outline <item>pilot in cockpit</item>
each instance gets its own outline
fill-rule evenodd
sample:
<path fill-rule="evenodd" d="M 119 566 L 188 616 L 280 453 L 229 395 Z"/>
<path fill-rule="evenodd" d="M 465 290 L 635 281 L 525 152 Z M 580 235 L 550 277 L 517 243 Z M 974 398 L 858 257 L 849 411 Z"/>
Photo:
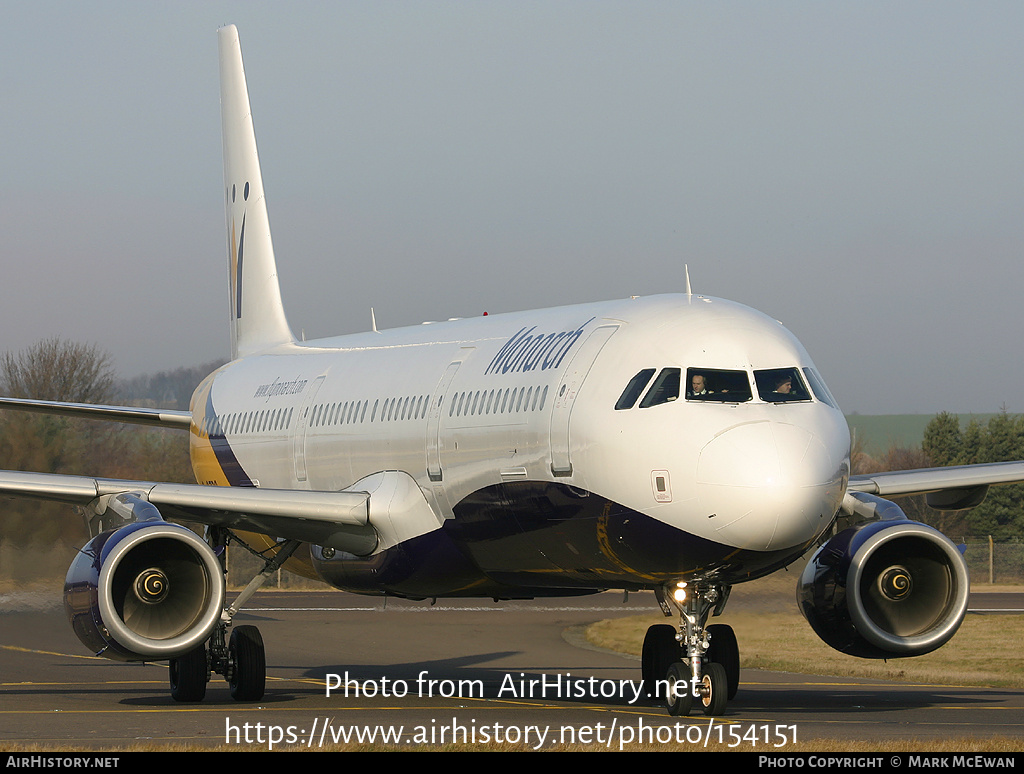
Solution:
<path fill-rule="evenodd" d="M 707 389 L 705 378 L 702 374 L 693 374 L 691 378 L 691 390 L 687 393 L 687 398 L 696 399 L 713 394 L 712 391 Z"/>
<path fill-rule="evenodd" d="M 792 378 L 789 376 L 785 376 L 778 379 L 775 385 L 774 392 L 783 395 L 790 395 L 792 392 Z"/>

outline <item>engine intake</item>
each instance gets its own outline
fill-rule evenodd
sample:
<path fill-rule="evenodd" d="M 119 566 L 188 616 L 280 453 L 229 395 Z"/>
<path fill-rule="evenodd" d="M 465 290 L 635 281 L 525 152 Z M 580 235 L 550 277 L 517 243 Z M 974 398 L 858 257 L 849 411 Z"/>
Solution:
<path fill-rule="evenodd" d="M 117 660 L 129 661 L 170 659 L 191 651 L 207 639 L 218 621 L 224 604 L 225 586 L 220 561 L 206 542 L 185 527 L 161 521 L 129 524 L 97 535 L 80 552 L 68 571 L 65 588 L 65 608 L 73 629 L 81 641 L 95 653 Z"/>
<path fill-rule="evenodd" d="M 818 636 L 832 647 L 847 654 L 867 658 L 887 658 L 922 655 L 943 646 L 956 632 L 966 613 L 969 591 L 968 569 L 959 549 L 946 536 L 929 526 L 907 520 L 873 522 L 856 526 L 837 534 L 813 556 L 802 574 L 796 595 L 802 612 Z"/>

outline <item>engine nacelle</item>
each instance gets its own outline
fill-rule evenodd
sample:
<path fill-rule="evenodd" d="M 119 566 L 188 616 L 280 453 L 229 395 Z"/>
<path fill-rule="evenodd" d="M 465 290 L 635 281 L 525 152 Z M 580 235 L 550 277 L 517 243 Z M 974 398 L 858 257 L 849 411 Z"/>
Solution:
<path fill-rule="evenodd" d="M 888 658 L 923 655 L 945 644 L 959 628 L 967 609 L 969 590 L 968 569 L 959 549 L 945 535 L 926 525 L 908 520 L 868 522 L 842 531 L 816 552 L 801 576 L 796 596 L 802 612 L 818 636 L 832 647 L 847 654 L 867 658 Z"/>
<path fill-rule="evenodd" d="M 73 629 L 81 641 L 96 654 L 122 661 L 145 661 L 175 658 L 193 650 L 208 638 L 219 619 L 224 604 L 225 584 L 220 561 L 208 544 L 187 528 L 163 521 L 148 521 L 131 524 L 99 534 L 82 549 L 68 571 L 64 594 L 65 608 Z"/>

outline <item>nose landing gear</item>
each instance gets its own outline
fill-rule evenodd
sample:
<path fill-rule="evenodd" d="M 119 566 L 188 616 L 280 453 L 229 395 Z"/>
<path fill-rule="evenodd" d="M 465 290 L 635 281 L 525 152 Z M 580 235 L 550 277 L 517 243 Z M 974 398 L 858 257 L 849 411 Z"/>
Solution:
<path fill-rule="evenodd" d="M 705 626 L 708 617 L 722 612 L 731 587 L 698 584 L 691 586 L 681 584 L 668 584 L 656 590 L 659 602 L 668 616 L 674 608 L 680 616 L 679 628 L 664 624 L 650 626 L 645 637 L 642 659 L 642 674 L 647 696 L 663 698 L 670 714 L 678 716 L 688 715 L 695 700 L 706 715 L 713 716 L 723 713 L 728 701 L 735 697 L 739 681 L 739 653 L 735 634 L 730 626 L 721 624 Z"/>

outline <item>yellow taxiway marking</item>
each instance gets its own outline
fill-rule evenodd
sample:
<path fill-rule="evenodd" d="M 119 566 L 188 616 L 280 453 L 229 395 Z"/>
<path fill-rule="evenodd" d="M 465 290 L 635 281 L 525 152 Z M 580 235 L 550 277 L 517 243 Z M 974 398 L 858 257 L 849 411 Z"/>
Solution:
<path fill-rule="evenodd" d="M 102 661 L 110 661 L 102 657 L 92 655 L 70 654 L 8 645 L 0 645 L 0 650 L 7 650 L 16 652 L 31 653 L 43 655 L 59 656 L 65 658 L 88 659 Z"/>

